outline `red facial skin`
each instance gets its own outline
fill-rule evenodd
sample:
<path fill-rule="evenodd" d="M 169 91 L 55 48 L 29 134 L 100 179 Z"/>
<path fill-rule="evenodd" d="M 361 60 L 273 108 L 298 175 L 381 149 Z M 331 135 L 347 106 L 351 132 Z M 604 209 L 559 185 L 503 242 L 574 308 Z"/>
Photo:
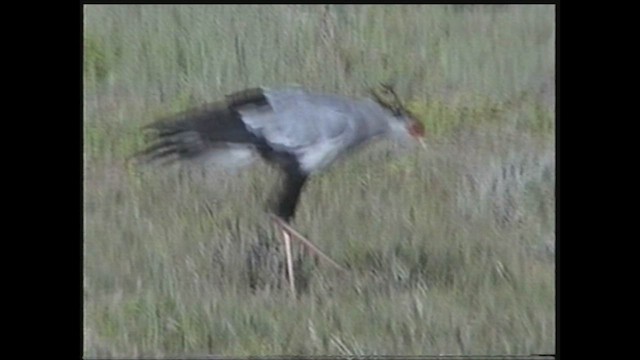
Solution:
<path fill-rule="evenodd" d="M 414 120 L 408 126 L 408 130 L 410 135 L 416 138 L 423 138 L 425 135 L 425 130 L 423 125 L 421 122 Z"/>

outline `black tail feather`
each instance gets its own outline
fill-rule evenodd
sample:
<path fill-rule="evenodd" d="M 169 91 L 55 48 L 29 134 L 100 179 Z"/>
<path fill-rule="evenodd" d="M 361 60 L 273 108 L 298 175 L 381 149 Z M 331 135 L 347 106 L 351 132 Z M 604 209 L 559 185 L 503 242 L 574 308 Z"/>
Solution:
<path fill-rule="evenodd" d="M 149 137 L 147 148 L 132 156 L 141 162 L 154 162 L 161 159 L 168 160 L 184 160 L 196 158 L 215 148 L 219 143 L 262 144 L 261 140 L 248 130 L 242 120 L 237 108 L 251 105 L 260 106 L 267 105 L 266 100 L 260 89 L 251 89 L 229 95 L 225 101 L 208 104 L 201 107 L 164 118 L 143 127 L 144 131 L 148 132 Z"/>

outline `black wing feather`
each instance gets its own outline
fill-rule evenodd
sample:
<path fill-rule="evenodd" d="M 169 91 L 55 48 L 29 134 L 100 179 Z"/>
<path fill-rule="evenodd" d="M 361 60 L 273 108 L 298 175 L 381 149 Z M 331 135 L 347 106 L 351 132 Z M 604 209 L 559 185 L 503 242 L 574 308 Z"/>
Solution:
<path fill-rule="evenodd" d="M 245 127 L 238 109 L 252 106 L 257 107 L 268 105 L 268 101 L 260 88 L 254 88 L 227 95 L 225 101 L 206 104 L 200 107 L 160 119 L 142 128 L 150 134 L 147 148 L 133 156 L 146 162 L 153 162 L 160 159 L 172 160 L 183 159 L 193 159 L 216 147 L 216 143 L 243 143 L 260 144 L 264 142 Z"/>

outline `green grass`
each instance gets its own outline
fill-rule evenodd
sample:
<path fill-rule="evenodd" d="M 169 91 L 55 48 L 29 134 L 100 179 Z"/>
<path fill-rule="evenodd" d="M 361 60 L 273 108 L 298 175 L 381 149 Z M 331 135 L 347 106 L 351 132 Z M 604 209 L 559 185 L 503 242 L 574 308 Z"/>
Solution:
<path fill-rule="evenodd" d="M 315 354 L 510 354 L 553 353 L 555 346 L 555 290 L 554 278 L 555 206 L 554 98 L 555 16 L 553 6 L 319 6 L 305 5 L 255 6 L 91 5 L 85 7 L 84 232 L 84 353 L 86 357 Z M 345 275 L 308 260 L 299 266 L 300 297 L 293 299 L 282 279 L 283 258 L 278 237 L 264 211 L 278 180 L 277 172 L 263 164 L 237 173 L 210 171 L 196 167 L 132 168 L 124 160 L 144 144 L 139 127 L 159 117 L 250 86 L 296 84 L 349 95 L 364 95 L 368 87 L 394 78 L 400 94 L 428 128 L 427 152 L 383 142 L 373 145 L 311 180 L 303 194 L 295 226 L 350 271 Z"/>

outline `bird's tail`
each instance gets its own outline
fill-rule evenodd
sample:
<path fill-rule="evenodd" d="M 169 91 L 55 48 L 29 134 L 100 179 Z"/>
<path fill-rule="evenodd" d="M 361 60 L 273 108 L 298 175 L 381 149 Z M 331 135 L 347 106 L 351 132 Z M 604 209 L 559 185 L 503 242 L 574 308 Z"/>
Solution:
<path fill-rule="evenodd" d="M 160 161 L 165 164 L 169 164 L 179 160 L 202 160 L 226 167 L 237 167 L 252 162 L 254 155 L 254 145 L 258 139 L 246 127 L 242 121 L 238 112 L 230 109 L 225 102 L 204 105 L 203 107 L 161 119 L 144 127 L 148 147 L 130 157 L 138 163 L 154 163 Z"/>

